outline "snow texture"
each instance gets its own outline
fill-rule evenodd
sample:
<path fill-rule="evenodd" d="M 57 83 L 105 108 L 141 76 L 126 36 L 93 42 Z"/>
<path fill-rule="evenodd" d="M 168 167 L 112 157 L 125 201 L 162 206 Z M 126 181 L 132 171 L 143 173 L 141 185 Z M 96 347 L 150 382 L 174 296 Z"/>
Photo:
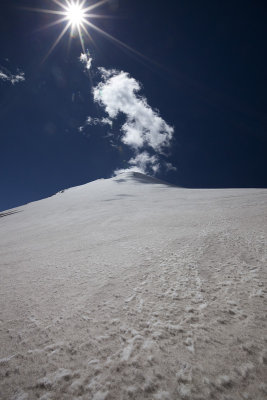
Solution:
<path fill-rule="evenodd" d="M 54 400 L 58 399 L 103 400 L 149 399 L 153 400 L 266 399 L 267 348 L 266 319 L 266 229 L 267 189 L 194 190 L 179 188 L 137 173 L 128 172 L 107 180 L 103 179 L 63 191 L 50 198 L 0 213 L 0 264 L 1 272 L 0 295 L 0 325 L 1 335 L 0 358 L 0 400 Z"/>

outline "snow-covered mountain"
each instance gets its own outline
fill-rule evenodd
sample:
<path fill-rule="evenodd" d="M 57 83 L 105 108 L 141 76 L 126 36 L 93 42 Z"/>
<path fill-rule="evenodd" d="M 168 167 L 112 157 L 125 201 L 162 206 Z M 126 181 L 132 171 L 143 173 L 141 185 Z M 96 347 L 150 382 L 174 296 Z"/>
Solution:
<path fill-rule="evenodd" d="M 51 197 L 0 214 L 0 261 L 1 281 L 0 328 L 1 332 L 0 367 L 0 399 L 22 400 L 31 399 L 54 400 L 59 399 L 102 400 L 153 399 L 157 400 L 266 399 L 267 387 L 265 383 L 267 370 L 266 301 L 266 269 L 267 189 L 240 189 L 202 190 L 178 188 L 138 173 L 128 172 L 106 180 L 100 180 L 63 191 Z"/>

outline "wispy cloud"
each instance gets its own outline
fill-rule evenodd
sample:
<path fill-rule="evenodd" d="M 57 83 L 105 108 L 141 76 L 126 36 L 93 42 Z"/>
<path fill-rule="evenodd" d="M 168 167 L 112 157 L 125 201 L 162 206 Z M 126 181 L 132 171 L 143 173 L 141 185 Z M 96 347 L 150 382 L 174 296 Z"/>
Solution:
<path fill-rule="evenodd" d="M 165 167 L 167 171 L 176 171 L 177 169 L 177 168 L 173 166 L 170 162 L 165 162 Z"/>
<path fill-rule="evenodd" d="M 105 117 L 101 118 L 96 118 L 88 117 L 86 123 L 88 125 L 109 125 L 111 128 L 113 123 L 111 119 Z"/>
<path fill-rule="evenodd" d="M 144 152 L 139 153 L 128 161 L 129 167 L 130 168 L 124 169 L 119 169 L 115 170 L 114 174 L 117 175 L 127 170 L 128 171 L 147 172 L 147 171 L 152 169 L 153 173 L 157 173 L 160 169 L 160 165 L 158 157 L 155 155 L 151 156 L 147 151 L 142 151 Z"/>
<path fill-rule="evenodd" d="M 109 125 L 112 129 L 113 121 L 109 118 L 105 117 L 101 118 L 93 118 L 89 116 L 86 121 L 84 125 L 78 128 L 80 132 L 83 132 L 86 126 L 107 125 Z"/>
<path fill-rule="evenodd" d="M 129 161 L 130 166 L 138 167 L 141 171 L 145 171 L 149 168 L 148 167 L 152 169 L 155 174 L 159 171 L 160 167 L 159 158 L 155 155 L 151 156 L 145 151 L 138 154 L 133 158 L 132 157 Z"/>
<path fill-rule="evenodd" d="M 79 58 L 80 62 L 84 65 L 86 70 L 90 70 L 91 68 L 93 59 L 91 57 L 89 51 L 88 51 L 84 53 L 81 53 L 81 54 Z"/>
<path fill-rule="evenodd" d="M 23 71 L 17 70 L 16 74 L 12 74 L 7 68 L 3 67 L 0 66 L 0 80 L 2 81 L 9 82 L 13 85 L 20 82 L 25 81 L 25 75 Z"/>

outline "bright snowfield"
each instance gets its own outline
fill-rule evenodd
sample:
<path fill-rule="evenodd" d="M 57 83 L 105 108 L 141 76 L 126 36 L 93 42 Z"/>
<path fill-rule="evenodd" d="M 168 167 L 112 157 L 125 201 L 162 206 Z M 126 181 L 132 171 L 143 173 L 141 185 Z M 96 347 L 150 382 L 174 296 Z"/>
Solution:
<path fill-rule="evenodd" d="M 0 224 L 1 303 L 0 308 L 1 349 L 0 359 L 1 381 L 1 399 L 22 400 L 30 399 L 53 400 L 59 399 L 108 400 L 146 399 L 161 400 L 199 400 L 218 399 L 223 400 L 266 399 L 267 354 L 266 305 L 266 268 L 267 190 L 257 189 L 190 190 L 171 186 L 136 173 L 125 173 L 112 179 L 100 180 L 64 191 L 50 198 L 1 213 Z"/>

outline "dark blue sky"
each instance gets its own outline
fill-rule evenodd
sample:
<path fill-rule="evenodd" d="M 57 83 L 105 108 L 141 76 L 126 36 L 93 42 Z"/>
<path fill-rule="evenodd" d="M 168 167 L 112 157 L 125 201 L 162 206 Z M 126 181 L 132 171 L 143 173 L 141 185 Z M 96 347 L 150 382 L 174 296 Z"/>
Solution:
<path fill-rule="evenodd" d="M 160 172 L 158 177 L 186 187 L 267 187 L 267 140 L 266 133 L 267 121 L 266 102 L 266 31 L 267 9 L 262 1 L 197 1 L 113 0 L 94 11 L 114 18 L 94 20 L 99 27 L 144 55 L 145 60 L 119 47 L 96 32 L 91 31 L 95 44 L 85 42 L 94 59 L 91 72 L 93 85 L 98 83 L 97 67 L 114 68 L 125 71 L 142 84 L 142 92 L 151 107 L 159 110 L 161 117 L 175 129 L 169 161 L 177 168 L 176 172 Z M 1 123 L 0 170 L 0 211 L 46 197 L 64 188 L 83 184 L 96 179 L 110 177 L 115 168 L 127 168 L 127 161 L 133 155 L 128 146 L 112 147 L 106 136 L 108 127 L 88 126 L 83 134 L 77 130 L 89 116 L 101 118 L 106 115 L 102 108 L 92 101 L 91 83 L 78 58 L 81 52 L 79 39 L 74 39 L 69 50 L 67 34 L 46 61 L 41 62 L 64 25 L 39 30 L 46 24 L 55 20 L 54 16 L 22 10 L 17 6 L 49 8 L 58 8 L 49 0 L 2 1 L 0 17 L 1 53 L 0 67 L 13 73 L 19 68 L 25 72 L 26 81 L 15 84 L 0 80 L 0 119 Z M 116 126 L 119 132 L 119 121 Z"/>

